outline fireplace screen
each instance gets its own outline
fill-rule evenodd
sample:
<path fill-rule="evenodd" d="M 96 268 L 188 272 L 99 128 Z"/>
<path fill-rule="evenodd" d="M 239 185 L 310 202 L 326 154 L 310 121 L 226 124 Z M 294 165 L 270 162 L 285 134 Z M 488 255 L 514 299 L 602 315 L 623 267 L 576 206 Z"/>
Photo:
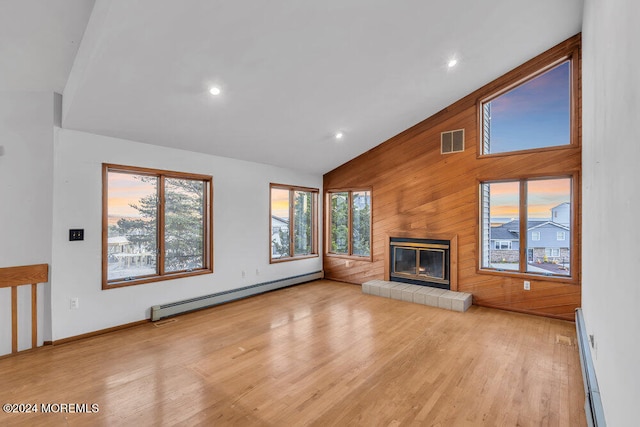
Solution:
<path fill-rule="evenodd" d="M 444 244 L 437 244 L 417 242 L 409 242 L 403 241 L 401 242 L 391 241 L 391 249 L 392 258 L 390 275 L 394 277 L 408 279 L 415 283 L 422 283 L 427 284 L 434 283 L 444 285 L 449 285 L 448 270 L 448 254 L 449 246 Z"/>

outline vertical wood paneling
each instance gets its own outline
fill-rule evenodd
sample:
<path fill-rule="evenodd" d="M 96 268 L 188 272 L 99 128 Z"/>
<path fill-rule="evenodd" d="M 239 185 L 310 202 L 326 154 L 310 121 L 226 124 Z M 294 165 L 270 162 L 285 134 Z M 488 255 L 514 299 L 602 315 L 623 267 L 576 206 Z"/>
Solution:
<path fill-rule="evenodd" d="M 473 293 L 475 304 L 573 320 L 575 308 L 580 305 L 580 204 L 581 147 L 580 116 L 581 95 L 580 88 L 580 35 L 576 35 L 455 103 L 433 116 L 325 175 L 324 190 L 348 187 L 371 186 L 373 203 L 372 220 L 372 262 L 366 262 L 324 256 L 325 278 L 360 284 L 371 279 L 383 279 L 387 262 L 385 242 L 395 233 L 418 232 L 428 238 L 433 235 L 457 236 L 458 255 L 457 260 L 458 290 Z M 523 291 L 523 277 L 498 275 L 478 271 L 480 251 L 480 201 L 479 182 L 486 180 L 511 179 L 533 176 L 545 176 L 572 173 L 578 202 L 574 210 L 572 259 L 573 281 L 540 278 L 531 280 L 531 291 Z M 480 157 L 478 145 L 479 101 L 499 89 L 527 77 L 547 64 L 572 54 L 575 66 L 574 79 L 576 127 L 572 146 L 505 155 Z M 465 128 L 465 151 L 451 154 L 440 154 L 440 132 Z"/>

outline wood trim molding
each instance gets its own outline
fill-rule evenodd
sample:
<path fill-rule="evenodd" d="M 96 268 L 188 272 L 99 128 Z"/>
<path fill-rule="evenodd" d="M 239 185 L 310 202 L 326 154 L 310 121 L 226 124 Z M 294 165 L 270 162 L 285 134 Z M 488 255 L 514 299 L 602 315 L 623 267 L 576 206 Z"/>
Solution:
<path fill-rule="evenodd" d="M 121 330 L 145 324 L 151 323 L 151 319 L 146 319 L 137 321 L 121 325 L 103 329 L 87 333 L 82 334 L 48 342 L 46 343 L 54 346 L 68 343 L 105 334 L 112 332 Z"/>

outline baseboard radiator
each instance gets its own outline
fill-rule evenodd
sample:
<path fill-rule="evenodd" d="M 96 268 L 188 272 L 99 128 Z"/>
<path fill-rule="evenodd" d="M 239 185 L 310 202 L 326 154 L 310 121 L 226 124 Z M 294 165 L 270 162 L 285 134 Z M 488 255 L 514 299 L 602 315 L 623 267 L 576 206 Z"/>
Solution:
<path fill-rule="evenodd" d="M 585 392 L 585 412 L 588 426 L 593 427 L 602 427 L 606 426 L 600 393 L 599 390 L 590 349 L 590 341 L 587 335 L 582 309 L 578 308 L 576 311 L 576 327 L 578 342 Z"/>
<path fill-rule="evenodd" d="M 290 286 L 299 284 L 314 280 L 323 278 L 323 271 L 319 271 L 311 273 L 303 274 L 282 279 L 265 282 L 245 287 L 217 293 L 175 302 L 151 307 L 151 320 L 156 321 L 168 317 L 206 308 L 239 299 Z"/>

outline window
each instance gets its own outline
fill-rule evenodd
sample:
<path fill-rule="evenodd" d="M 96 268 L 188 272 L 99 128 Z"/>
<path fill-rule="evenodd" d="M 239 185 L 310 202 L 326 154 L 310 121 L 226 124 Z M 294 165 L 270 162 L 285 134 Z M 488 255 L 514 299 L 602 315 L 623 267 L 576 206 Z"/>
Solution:
<path fill-rule="evenodd" d="M 512 242 L 510 241 L 495 241 L 494 248 L 494 249 L 499 250 L 511 250 L 512 248 Z"/>
<path fill-rule="evenodd" d="M 549 258 L 550 257 L 556 257 L 554 258 L 560 257 L 560 249 L 558 248 L 545 248 L 545 256 Z"/>
<path fill-rule="evenodd" d="M 561 62 L 533 76 L 524 82 L 499 93 L 481 102 L 482 127 L 481 132 L 481 153 L 484 155 L 568 145 L 571 143 L 572 67 L 572 59 L 566 59 Z"/>
<path fill-rule="evenodd" d="M 317 199 L 318 189 L 314 189 L 274 184 L 270 184 L 270 243 L 271 247 L 270 256 L 270 262 L 285 261 L 303 257 L 317 256 Z"/>
<path fill-rule="evenodd" d="M 208 176 L 116 165 L 103 164 L 103 289 L 144 283 L 212 272 L 212 178 Z"/>
<path fill-rule="evenodd" d="M 570 210 L 572 198 L 572 177 L 553 177 L 549 178 L 524 179 L 505 182 L 485 182 L 480 184 L 481 216 L 481 269 L 517 272 L 521 273 L 566 276 L 571 276 L 570 241 L 555 249 L 553 237 L 558 237 L 557 224 L 552 221 L 552 212 L 562 205 Z M 514 240 L 509 242 L 515 250 L 508 256 L 498 250 L 504 249 L 501 240 L 510 235 Z M 568 229 L 561 233 L 570 233 L 571 222 L 569 217 L 569 223 L 562 226 Z"/>
<path fill-rule="evenodd" d="M 371 229 L 371 190 L 345 190 L 343 191 L 328 191 L 327 197 L 328 221 L 329 226 L 327 231 L 328 235 L 327 250 L 329 254 L 360 257 L 370 257 Z"/>
<path fill-rule="evenodd" d="M 559 241 L 564 241 L 565 239 L 565 232 L 563 231 L 561 231 L 556 233 L 556 239 Z M 554 212 L 556 215 L 557 218 L 557 212 Z"/>

